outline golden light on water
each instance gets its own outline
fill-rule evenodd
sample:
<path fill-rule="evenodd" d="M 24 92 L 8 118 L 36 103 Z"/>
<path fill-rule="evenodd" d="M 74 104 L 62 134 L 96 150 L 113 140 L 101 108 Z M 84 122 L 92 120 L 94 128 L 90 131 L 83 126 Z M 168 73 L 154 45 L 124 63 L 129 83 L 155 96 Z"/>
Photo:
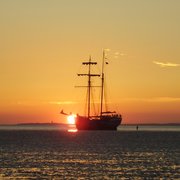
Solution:
<path fill-rule="evenodd" d="M 70 132 L 74 133 L 78 131 L 77 129 L 68 129 L 68 132 Z"/>

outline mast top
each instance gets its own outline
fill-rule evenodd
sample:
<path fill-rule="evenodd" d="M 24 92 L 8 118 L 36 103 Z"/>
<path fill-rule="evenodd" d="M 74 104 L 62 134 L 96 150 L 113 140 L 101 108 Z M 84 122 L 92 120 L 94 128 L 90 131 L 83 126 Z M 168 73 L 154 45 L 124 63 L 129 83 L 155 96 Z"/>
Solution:
<path fill-rule="evenodd" d="M 85 74 L 76 74 L 79 76 L 87 76 L 91 77 L 92 76 L 96 76 L 100 77 L 102 75 L 98 74 L 93 74 L 90 72 L 90 68 L 89 71 L 89 72 Z M 91 65 L 97 65 L 97 62 L 91 62 L 91 57 L 90 55 L 89 60 L 88 62 L 82 62 L 82 65 L 88 65 L 89 67 L 89 69 Z"/>

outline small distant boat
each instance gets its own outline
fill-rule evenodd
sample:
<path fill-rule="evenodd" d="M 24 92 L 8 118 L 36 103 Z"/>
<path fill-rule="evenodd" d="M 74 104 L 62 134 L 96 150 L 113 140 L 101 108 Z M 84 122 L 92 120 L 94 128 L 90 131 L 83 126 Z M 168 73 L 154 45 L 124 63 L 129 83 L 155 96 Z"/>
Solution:
<path fill-rule="evenodd" d="M 101 74 L 95 74 L 91 73 L 91 66 L 93 65 L 97 65 L 97 62 L 92 62 L 90 57 L 88 62 L 82 62 L 82 65 L 84 65 L 88 66 L 88 72 L 84 74 L 78 74 L 78 76 L 87 76 L 88 85 L 87 86 L 87 98 L 88 96 L 87 103 L 87 114 L 88 115 L 84 116 L 78 114 L 76 115 L 75 124 L 77 129 L 80 130 L 117 130 L 117 127 L 121 124 L 122 118 L 122 116 L 114 111 L 103 111 L 104 95 L 104 77 L 105 79 L 104 68 L 105 64 L 109 64 L 106 62 L 105 61 L 105 51 L 103 51 L 102 66 L 102 70 Z M 100 107 L 100 113 L 97 115 L 91 115 L 91 91 L 92 87 L 91 78 L 94 77 L 99 77 L 101 80 L 101 87 L 100 85 L 101 90 Z M 68 115 L 67 114 L 63 112 L 62 114 Z"/>

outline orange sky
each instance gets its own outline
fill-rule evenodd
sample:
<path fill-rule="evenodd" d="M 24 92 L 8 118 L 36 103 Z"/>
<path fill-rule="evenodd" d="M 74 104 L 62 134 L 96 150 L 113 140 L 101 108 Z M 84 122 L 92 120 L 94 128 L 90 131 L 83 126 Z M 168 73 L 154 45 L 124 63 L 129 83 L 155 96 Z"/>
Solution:
<path fill-rule="evenodd" d="M 134 1 L 128 0 L 95 0 L 87 1 L 79 0 L 75 1 L 63 0 L 48 1 L 44 0 L 30 1 L 17 0 L 15 1 L 0 1 L 0 70 L 1 74 L 0 79 L 0 124 L 18 123 L 27 122 L 65 122 L 65 118 L 58 114 L 62 108 L 66 112 L 83 113 L 84 111 L 83 103 L 85 98 L 85 90 L 73 87 L 76 85 L 84 84 L 84 80 L 80 81 L 76 75 L 82 69 L 80 65 L 82 61 L 88 60 L 90 53 L 95 61 L 101 62 L 102 56 L 102 50 L 107 47 L 111 50 L 106 54 L 109 61 L 107 69 L 108 98 L 109 106 L 123 115 L 123 123 L 175 123 L 180 122 L 180 114 L 179 110 L 180 104 L 180 33 L 180 13 L 179 9 L 180 5 L 180 0 L 158 0 L 146 1 L 138 0 Z"/>

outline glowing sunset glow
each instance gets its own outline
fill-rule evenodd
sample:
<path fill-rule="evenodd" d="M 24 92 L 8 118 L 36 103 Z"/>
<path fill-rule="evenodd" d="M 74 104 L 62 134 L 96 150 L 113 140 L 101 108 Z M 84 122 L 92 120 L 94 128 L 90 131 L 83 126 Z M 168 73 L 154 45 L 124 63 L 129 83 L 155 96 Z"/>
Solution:
<path fill-rule="evenodd" d="M 75 123 L 74 117 L 63 117 L 59 114 L 59 110 L 63 109 L 67 112 L 74 112 L 81 115 L 85 115 L 86 88 L 74 88 L 74 86 L 86 86 L 86 78 L 78 80 L 77 73 L 84 73 L 81 64 L 82 61 L 87 61 L 90 54 L 93 61 L 97 61 L 97 71 L 101 69 L 102 52 L 105 48 L 108 64 L 105 68 L 106 75 L 105 82 L 107 97 L 107 102 L 111 103 L 109 110 L 114 110 L 122 115 L 123 119 L 122 123 L 180 123 L 180 113 L 179 109 L 180 105 L 180 55 L 179 51 L 180 43 L 180 13 L 179 9 L 180 5 L 180 0 L 176 0 L 172 1 L 164 0 L 145 1 L 141 0 L 132 1 L 128 0 L 101 0 L 83 1 L 85 0 L 71 1 L 64 0 L 58 1 L 26 1 L 22 0 L 14 1 L 9 1 L 5 0 L 0 2 L 0 113 L 0 124 L 33 123 L 40 123 L 53 122 L 73 124 Z M 94 77 L 91 86 L 99 86 Z M 97 90 L 92 88 L 92 93 L 97 94 Z M 95 70 L 92 68 L 92 73 L 100 73 Z M 96 96 L 93 101 L 96 102 Z"/>
<path fill-rule="evenodd" d="M 69 124 L 75 124 L 75 120 L 76 116 L 74 115 L 69 115 L 67 118 L 68 125 Z"/>

